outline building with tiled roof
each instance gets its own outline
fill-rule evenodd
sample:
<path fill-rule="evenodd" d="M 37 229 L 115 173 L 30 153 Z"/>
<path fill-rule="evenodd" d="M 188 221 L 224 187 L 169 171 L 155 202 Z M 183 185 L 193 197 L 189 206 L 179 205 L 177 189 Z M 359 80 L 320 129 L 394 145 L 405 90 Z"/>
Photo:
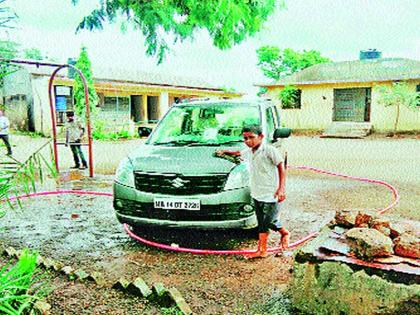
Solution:
<path fill-rule="evenodd" d="M 283 122 L 288 126 L 295 129 L 306 129 L 325 130 L 334 125 L 345 124 L 351 128 L 357 128 L 358 124 L 364 128 L 373 129 L 377 131 L 389 131 L 393 129 L 396 111 L 395 105 L 386 107 L 378 102 L 380 86 L 390 86 L 395 82 L 405 81 L 413 92 L 417 91 L 420 96 L 420 61 L 401 58 L 375 58 L 359 60 L 327 63 L 315 65 L 271 83 L 258 84 L 258 86 L 267 87 L 269 96 L 281 106 L 281 102 L 278 96 L 281 90 L 290 85 L 297 87 L 300 93 L 299 98 L 293 108 L 283 109 Z M 399 130 L 403 131 L 414 130 L 420 130 L 420 111 L 415 108 L 408 108 L 401 106 Z"/>
<path fill-rule="evenodd" d="M 98 119 L 106 121 L 108 125 L 113 125 L 117 129 L 136 124 L 147 124 L 154 123 L 162 117 L 170 105 L 186 98 L 209 97 L 222 97 L 229 98 L 242 96 L 241 93 L 231 92 L 204 81 L 203 79 L 143 72 L 127 69 L 93 68 L 95 89 L 99 96 L 98 111 Z M 49 134 L 51 126 L 48 92 L 48 82 L 54 69 L 50 67 L 37 67 L 33 65 L 22 65 L 20 70 L 4 78 L 3 93 L 3 101 L 6 107 L 18 108 L 15 114 L 10 111 L 9 116 L 17 128 Z M 74 109 L 73 91 L 74 79 L 66 68 L 58 72 L 53 83 L 57 120 L 59 124 L 63 122 L 66 112 Z"/>

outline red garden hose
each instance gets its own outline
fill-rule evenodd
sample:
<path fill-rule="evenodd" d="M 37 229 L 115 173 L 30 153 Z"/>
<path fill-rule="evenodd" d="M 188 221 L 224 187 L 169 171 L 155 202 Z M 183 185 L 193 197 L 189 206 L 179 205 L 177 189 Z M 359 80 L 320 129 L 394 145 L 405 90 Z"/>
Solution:
<path fill-rule="evenodd" d="M 133 233 L 127 224 L 124 224 L 124 229 L 130 237 L 147 245 L 156 247 L 161 249 L 170 250 L 178 252 L 185 252 L 195 254 L 213 254 L 224 255 L 233 254 L 240 255 L 253 253 L 257 250 L 221 250 L 201 249 L 187 248 L 162 244 L 142 238 Z M 400 199 L 399 194 L 395 187 L 385 181 L 358 177 L 332 172 L 308 166 L 288 166 L 288 168 L 313 171 L 313 172 L 335 176 L 358 181 L 382 185 L 392 191 L 394 201 L 385 208 L 377 210 L 381 215 L 396 205 Z M 73 190 L 58 190 L 56 191 L 51 191 L 39 192 L 13 197 L 9 199 L 11 201 L 19 199 L 37 196 L 56 195 L 63 194 L 91 195 L 112 197 L 113 193 L 91 191 Z M 314 232 L 293 243 L 291 243 L 287 249 L 292 249 L 313 238 L 318 234 L 318 232 Z M 276 253 L 283 250 L 279 247 L 270 247 L 267 251 L 271 253 Z"/>

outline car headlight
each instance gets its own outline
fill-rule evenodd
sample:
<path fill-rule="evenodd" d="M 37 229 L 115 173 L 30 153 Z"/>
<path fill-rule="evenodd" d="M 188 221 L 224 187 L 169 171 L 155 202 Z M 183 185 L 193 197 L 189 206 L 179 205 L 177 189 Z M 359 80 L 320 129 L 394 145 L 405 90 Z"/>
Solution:
<path fill-rule="evenodd" d="M 249 173 L 245 164 L 246 163 L 242 163 L 234 168 L 230 173 L 227 180 L 225 185 L 224 190 L 229 190 L 243 188 L 249 186 Z"/>
<path fill-rule="evenodd" d="M 116 173 L 115 177 L 116 181 L 122 184 L 128 186 L 133 187 L 135 186 L 134 177 L 134 171 L 133 166 L 131 162 L 128 157 L 125 157 L 120 163 L 116 171 Z"/>

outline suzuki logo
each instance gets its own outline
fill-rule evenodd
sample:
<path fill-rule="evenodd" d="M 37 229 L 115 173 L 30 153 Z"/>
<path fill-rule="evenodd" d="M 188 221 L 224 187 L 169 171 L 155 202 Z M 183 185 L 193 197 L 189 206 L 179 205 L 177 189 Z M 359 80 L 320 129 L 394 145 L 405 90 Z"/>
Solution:
<path fill-rule="evenodd" d="M 175 179 L 171 181 L 172 186 L 176 187 L 177 188 L 185 187 L 184 186 L 185 184 L 191 182 L 188 180 L 184 180 L 178 177 L 176 178 Z"/>

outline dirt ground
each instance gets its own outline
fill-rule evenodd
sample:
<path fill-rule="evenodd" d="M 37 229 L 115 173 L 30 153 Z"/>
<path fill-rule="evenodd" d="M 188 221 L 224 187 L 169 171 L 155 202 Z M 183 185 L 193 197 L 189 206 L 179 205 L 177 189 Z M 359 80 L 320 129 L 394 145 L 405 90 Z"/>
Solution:
<path fill-rule="evenodd" d="M 177 287 L 196 314 L 261 314 L 261 308 L 279 290 L 284 289 L 291 278 L 293 258 L 290 252 L 281 257 L 271 257 L 261 260 L 247 261 L 238 256 L 204 256 L 163 251 L 140 244 L 130 239 L 115 218 L 112 207 L 112 198 L 87 196 L 62 195 L 31 199 L 23 202 L 23 211 L 9 212 L 0 222 L 0 233 L 2 242 L 19 248 L 25 246 L 38 250 L 43 256 L 49 256 L 77 268 L 81 267 L 88 271 L 100 271 L 106 275 L 106 287 L 76 283 L 52 274 L 48 276 L 52 285 L 56 288 L 48 298 L 53 308 L 53 314 L 161 314 L 161 310 L 143 300 L 132 298 L 106 288 L 122 276 L 132 280 L 139 275 L 149 284 L 161 282 L 167 287 Z M 392 139 L 381 137 L 372 137 L 361 140 L 339 139 L 323 139 L 316 137 L 301 136 L 288 139 L 284 146 L 288 153 L 289 168 L 287 183 L 287 198 L 283 207 L 282 220 L 292 233 L 292 242 L 318 230 L 332 218 L 336 209 L 347 208 L 359 208 L 378 209 L 385 207 L 392 202 L 392 195 L 386 187 L 293 169 L 293 166 L 306 165 L 355 176 L 387 181 L 398 189 L 401 199 L 399 204 L 386 214 L 393 219 L 407 219 L 420 220 L 420 162 L 420 141 L 414 138 Z M 60 162 L 63 167 L 58 187 L 66 189 L 81 189 L 112 192 L 112 175 L 120 159 L 142 141 L 132 140 L 115 143 L 110 142 L 94 143 L 95 167 L 99 174 L 90 180 L 86 171 L 67 171 L 72 162 L 69 148 L 61 148 Z M 245 231 L 194 232 L 190 231 L 143 233 L 146 238 L 181 246 L 201 248 L 253 248 L 257 245 L 253 234 Z M 23 159 L 29 150 L 26 144 L 29 140 L 32 148 L 46 141 L 40 138 L 29 139 L 22 136 L 14 138 L 16 157 Z M 43 189 L 57 189 L 56 182 L 48 181 Z M 278 242 L 278 235 L 271 235 L 270 241 L 273 246 Z"/>

